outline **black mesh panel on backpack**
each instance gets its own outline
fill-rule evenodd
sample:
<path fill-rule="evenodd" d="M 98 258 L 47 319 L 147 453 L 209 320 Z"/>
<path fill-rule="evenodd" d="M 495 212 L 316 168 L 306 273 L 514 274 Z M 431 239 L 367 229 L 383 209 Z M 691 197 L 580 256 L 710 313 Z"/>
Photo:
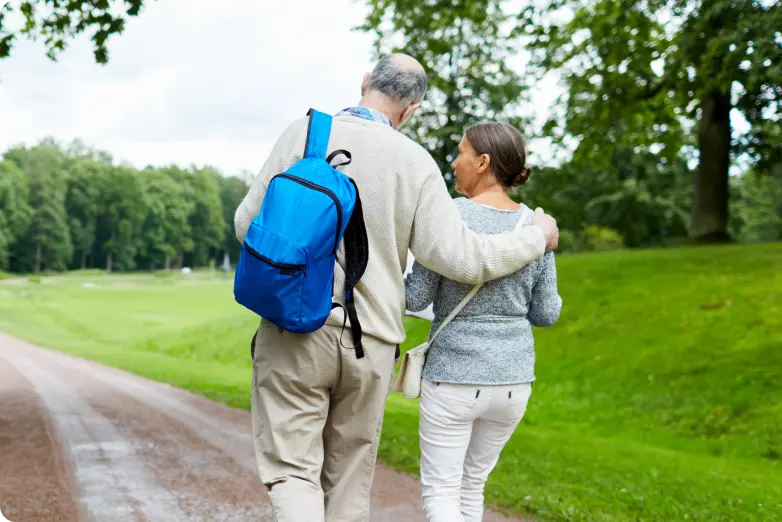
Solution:
<path fill-rule="evenodd" d="M 351 179 L 356 191 L 356 203 L 344 236 L 345 260 L 346 265 L 345 274 L 345 306 L 346 316 L 350 319 L 353 342 L 357 357 L 361 359 L 364 355 L 362 343 L 362 330 L 355 307 L 354 290 L 364 273 L 367 267 L 369 251 L 368 241 L 360 196 L 355 182 Z"/>

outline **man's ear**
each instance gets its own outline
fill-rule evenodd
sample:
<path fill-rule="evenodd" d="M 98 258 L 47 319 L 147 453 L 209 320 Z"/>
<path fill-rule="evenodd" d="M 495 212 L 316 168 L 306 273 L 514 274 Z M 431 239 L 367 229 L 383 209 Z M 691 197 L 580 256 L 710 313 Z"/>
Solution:
<path fill-rule="evenodd" d="M 400 118 L 399 128 L 403 126 L 412 115 L 416 109 L 420 107 L 420 103 L 416 103 L 408 106 L 403 112 Z"/>
<path fill-rule="evenodd" d="M 370 73 L 365 73 L 365 74 L 362 81 L 361 88 L 361 93 L 362 97 L 365 96 L 366 89 L 370 78 Z"/>

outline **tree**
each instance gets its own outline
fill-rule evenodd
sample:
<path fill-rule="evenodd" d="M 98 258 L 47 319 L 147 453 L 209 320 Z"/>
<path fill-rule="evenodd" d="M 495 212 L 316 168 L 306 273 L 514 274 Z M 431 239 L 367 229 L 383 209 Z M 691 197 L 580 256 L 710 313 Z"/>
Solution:
<path fill-rule="evenodd" d="M 18 8 L 25 21 L 24 26 L 16 30 L 10 30 L 5 26 L 7 14 L 13 9 L 9 3 L 0 9 L 0 59 L 8 57 L 11 53 L 14 43 L 20 35 L 32 39 L 43 37 L 49 59 L 56 61 L 58 54 L 66 48 L 68 40 L 84 32 L 90 33 L 94 45 L 93 50 L 96 63 L 104 64 L 108 62 L 107 42 L 110 36 L 122 33 L 129 18 L 137 16 L 141 10 L 144 0 L 123 0 L 121 13 L 117 8 L 119 3 L 105 0 L 22 0 Z"/>
<path fill-rule="evenodd" d="M 141 243 L 140 232 L 147 214 L 147 202 L 141 181 L 135 171 L 127 167 L 111 166 L 106 171 L 101 184 L 101 202 L 97 219 L 96 244 L 98 255 L 104 255 L 106 271 L 111 272 L 116 269 L 123 270 L 131 270 L 135 268 L 135 258 Z"/>
<path fill-rule="evenodd" d="M 241 245 L 236 239 L 234 225 L 234 215 L 237 208 L 248 191 L 248 186 L 246 182 L 240 178 L 231 176 L 224 176 L 218 175 L 217 179 L 220 185 L 220 193 L 225 235 L 221 248 L 223 252 L 228 254 L 231 262 L 235 263 L 238 259 L 240 255 Z"/>
<path fill-rule="evenodd" d="M 26 233 L 32 213 L 28 203 L 29 192 L 26 178 L 18 166 L 10 161 L 0 161 L 0 270 L 8 270 L 11 247 Z"/>
<path fill-rule="evenodd" d="M 68 182 L 68 189 L 65 204 L 71 238 L 74 248 L 74 263 L 83 270 L 87 267 L 87 258 L 92 253 L 94 244 L 100 196 L 101 176 L 108 170 L 106 166 L 90 160 L 75 160 L 71 164 Z"/>
<path fill-rule="evenodd" d="M 694 182 L 690 236 L 699 240 L 727 240 L 728 178 L 731 157 L 746 152 L 761 169 L 782 160 L 782 144 L 778 113 L 782 95 L 782 33 L 770 29 L 782 27 L 782 8 L 778 2 L 759 0 L 561 0 L 527 8 L 519 17 L 518 33 L 526 36 L 533 55 L 532 72 L 560 71 L 568 88 L 564 121 L 552 120 L 548 129 L 558 137 L 571 136 L 580 139 L 574 158 L 605 163 L 617 147 L 628 145 L 655 152 L 669 159 L 680 155 L 689 138 L 697 149 L 698 167 Z M 739 110 L 753 127 L 747 136 L 739 138 L 732 135 L 731 113 Z M 694 140 L 684 126 L 696 120 Z"/>
<path fill-rule="evenodd" d="M 218 183 L 215 179 L 214 174 L 218 174 L 214 169 L 208 168 L 193 169 L 189 180 L 194 194 L 194 205 L 189 218 L 189 223 L 192 231 L 193 243 L 192 247 L 193 265 L 200 266 L 206 265 L 210 259 L 215 259 L 216 251 L 221 245 L 225 236 L 225 228 L 223 220 L 223 213 Z"/>
<path fill-rule="evenodd" d="M 13 249 L 14 259 L 12 265 L 17 271 L 32 271 L 38 274 L 42 269 L 61 270 L 66 269 L 72 256 L 72 248 L 64 203 L 66 190 L 65 156 L 52 140 L 44 140 L 38 145 L 29 149 L 19 148 L 12 149 L 5 153 L 5 157 L 16 164 L 24 173 L 29 189 L 29 204 L 31 211 L 29 223 L 25 236 L 19 239 Z"/>
<path fill-rule="evenodd" d="M 172 265 L 172 261 L 178 258 L 183 252 L 192 250 L 193 246 L 191 229 L 188 221 L 194 206 L 186 184 L 178 182 L 176 176 L 172 175 L 171 169 L 157 170 L 149 168 L 142 171 L 148 208 L 148 212 L 141 232 L 142 244 L 140 255 L 151 269 L 161 265 L 167 271 Z"/>
<path fill-rule="evenodd" d="M 418 60 L 426 67 L 429 90 L 426 98 L 411 124 L 404 131 L 428 150 L 436 160 L 442 172 L 448 172 L 465 126 L 483 119 L 506 119 L 520 127 L 515 104 L 522 94 L 522 82 L 506 61 L 513 50 L 508 29 L 509 16 L 502 10 L 502 0 L 476 0 L 457 2 L 450 0 L 367 0 L 371 10 L 365 23 L 357 29 L 375 35 L 375 52 L 377 56 L 389 52 L 405 52 Z M 445 180 L 452 184 L 450 173 Z"/>

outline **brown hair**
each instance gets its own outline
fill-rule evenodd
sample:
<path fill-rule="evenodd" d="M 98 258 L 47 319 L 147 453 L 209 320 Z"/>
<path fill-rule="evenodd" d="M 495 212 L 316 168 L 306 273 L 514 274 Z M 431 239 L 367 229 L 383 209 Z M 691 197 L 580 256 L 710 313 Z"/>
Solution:
<path fill-rule="evenodd" d="M 494 122 L 481 122 L 468 127 L 465 132 L 466 137 L 478 155 L 487 154 L 491 160 L 490 164 L 495 176 L 500 183 L 507 188 L 524 184 L 532 174 L 532 170 L 526 166 L 526 148 L 525 141 L 520 131 L 513 126 L 506 123 Z"/>

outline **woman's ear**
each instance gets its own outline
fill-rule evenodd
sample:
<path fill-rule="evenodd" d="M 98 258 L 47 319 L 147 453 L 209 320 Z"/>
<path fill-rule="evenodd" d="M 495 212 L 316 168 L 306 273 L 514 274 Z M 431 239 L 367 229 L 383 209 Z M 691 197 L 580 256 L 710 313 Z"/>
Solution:
<path fill-rule="evenodd" d="M 480 160 L 478 164 L 478 172 L 482 174 L 488 170 L 489 170 L 490 166 L 491 159 L 489 155 L 484 153 L 480 155 Z"/>

